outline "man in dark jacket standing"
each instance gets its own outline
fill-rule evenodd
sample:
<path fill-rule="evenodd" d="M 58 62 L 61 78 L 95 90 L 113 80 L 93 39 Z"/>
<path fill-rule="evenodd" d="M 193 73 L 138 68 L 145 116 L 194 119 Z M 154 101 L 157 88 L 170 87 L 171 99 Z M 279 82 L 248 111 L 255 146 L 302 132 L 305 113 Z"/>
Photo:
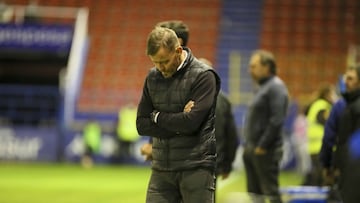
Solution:
<path fill-rule="evenodd" d="M 358 200 L 360 197 L 356 197 L 360 193 L 354 192 L 353 188 L 357 187 L 360 183 L 360 173 L 354 172 L 360 170 L 359 160 L 353 160 L 351 156 L 348 155 L 348 143 L 351 138 L 353 133 L 360 127 L 359 107 L 360 95 L 360 66 L 356 67 L 357 68 L 351 67 L 346 70 L 344 77 L 344 83 L 346 88 L 342 98 L 337 101 L 334 106 L 326 123 L 320 154 L 320 161 L 324 169 L 323 174 L 327 184 L 332 185 L 334 189 L 331 194 L 336 196 L 330 196 L 330 198 L 339 198 L 336 190 L 340 190 L 341 195 L 344 199 L 344 202 L 351 202 L 351 200 Z M 348 193 L 347 196 L 343 194 Z M 352 197 L 354 194 L 355 198 Z"/>
<path fill-rule="evenodd" d="M 215 122 L 215 130 L 216 140 L 217 158 L 216 175 L 221 177 L 223 180 L 227 178 L 232 170 L 232 164 L 235 158 L 237 146 L 238 146 L 238 137 L 237 130 L 234 117 L 232 110 L 232 106 L 228 98 L 223 91 L 220 90 L 217 99 L 217 104 L 215 114 L 216 117 Z M 212 63 L 204 58 L 199 58 L 199 60 L 212 67 Z"/>
<path fill-rule="evenodd" d="M 230 102 L 226 95 L 220 90 L 217 100 L 217 104 L 215 114 L 216 117 L 215 122 L 215 132 L 216 140 L 217 158 L 216 175 L 221 177 L 222 179 L 226 179 L 229 175 L 232 170 L 232 164 L 235 158 L 237 146 L 238 146 L 238 137 L 236 125 L 232 111 L 232 107 Z M 172 20 L 168 21 L 164 21 L 157 24 L 157 26 L 167 28 L 174 30 L 179 40 L 181 45 L 186 47 L 189 39 L 189 29 L 187 25 L 183 22 L 178 20 Z M 151 143 L 146 143 L 141 147 L 141 152 L 145 157 L 145 159 L 150 160 L 152 155 L 152 147 Z M 212 63 L 208 60 L 204 58 L 199 58 L 199 60 L 212 67 Z"/>
<path fill-rule="evenodd" d="M 286 87 L 282 80 L 276 76 L 276 64 L 274 56 L 270 52 L 262 50 L 257 50 L 252 55 L 250 61 L 250 73 L 254 81 L 259 85 L 252 102 L 248 109 L 245 124 L 245 145 L 243 157 L 246 172 L 247 182 L 247 188 L 255 203 L 263 203 L 267 197 L 271 203 L 282 203 L 279 191 L 278 174 L 279 176 L 279 164 L 282 157 L 282 127 L 285 119 L 288 106 L 288 92 Z"/>
<path fill-rule="evenodd" d="M 355 203 L 359 202 L 360 196 L 359 192 L 356 188 L 360 185 L 360 161 L 355 157 L 351 157 L 348 145 L 353 136 L 356 136 L 357 132 L 360 128 L 360 66 L 356 67 L 350 67 L 347 71 L 345 75 L 346 92 L 342 95 L 346 103 L 346 106 L 340 116 L 338 124 L 338 130 L 336 133 L 336 148 L 334 156 L 334 167 L 339 170 L 339 187 L 343 202 L 346 203 Z"/>
<path fill-rule="evenodd" d="M 139 134 L 153 137 L 152 154 L 152 172 L 147 193 L 146 202 L 163 203 L 171 202 L 196 203 L 200 202 L 209 203 L 214 202 L 214 179 L 216 155 L 216 148 L 214 127 L 216 99 L 220 86 L 220 79 L 213 69 L 195 58 L 188 48 L 181 47 L 175 32 L 167 28 L 156 27 L 148 36 L 147 45 L 147 54 L 155 66 L 150 71 L 145 81 L 142 97 L 138 106 L 137 127 Z"/>

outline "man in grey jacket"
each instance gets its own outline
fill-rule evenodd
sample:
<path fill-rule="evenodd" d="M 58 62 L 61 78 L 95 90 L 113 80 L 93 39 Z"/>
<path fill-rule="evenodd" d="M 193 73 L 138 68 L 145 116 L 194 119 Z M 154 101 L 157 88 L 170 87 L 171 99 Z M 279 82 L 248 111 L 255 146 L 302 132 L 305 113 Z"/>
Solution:
<path fill-rule="evenodd" d="M 280 78 L 276 76 L 276 64 L 274 56 L 270 52 L 263 50 L 257 50 L 252 55 L 250 61 L 250 73 L 254 81 L 258 86 L 252 102 L 247 111 L 244 131 L 245 135 L 245 147 L 243 157 L 246 173 L 248 191 L 252 196 L 254 203 L 263 203 L 267 197 L 271 203 L 282 203 L 279 191 L 278 174 L 279 176 L 279 165 L 282 155 L 282 137 L 281 132 L 286 113 L 288 106 L 288 91 L 284 83 Z"/>

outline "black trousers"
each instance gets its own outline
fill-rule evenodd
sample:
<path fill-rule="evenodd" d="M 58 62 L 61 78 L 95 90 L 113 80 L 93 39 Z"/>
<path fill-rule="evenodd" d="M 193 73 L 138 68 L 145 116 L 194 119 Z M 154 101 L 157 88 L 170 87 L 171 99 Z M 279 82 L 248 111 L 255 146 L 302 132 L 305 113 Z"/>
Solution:
<path fill-rule="evenodd" d="M 182 171 L 176 172 L 165 172 L 153 170 L 151 176 L 147 192 L 146 203 L 214 203 L 215 185 L 215 177 L 214 172 L 204 169 L 195 169 L 193 170 Z"/>
<path fill-rule="evenodd" d="M 360 193 L 358 187 L 359 189 L 360 181 L 360 159 L 358 158 L 351 158 L 348 154 L 344 157 L 345 163 L 344 161 L 344 166 L 341 167 L 339 184 L 340 186 L 340 192 L 344 203 L 359 203 L 360 201 Z"/>
<path fill-rule="evenodd" d="M 278 148 L 270 151 L 263 155 L 254 155 L 254 147 L 245 147 L 243 158 L 246 173 L 247 185 L 247 190 L 251 195 L 254 203 L 264 203 L 266 198 L 270 200 L 271 203 L 282 203 L 279 190 L 279 184 L 278 180 L 279 172 L 279 164 L 282 157 L 282 149 Z"/>

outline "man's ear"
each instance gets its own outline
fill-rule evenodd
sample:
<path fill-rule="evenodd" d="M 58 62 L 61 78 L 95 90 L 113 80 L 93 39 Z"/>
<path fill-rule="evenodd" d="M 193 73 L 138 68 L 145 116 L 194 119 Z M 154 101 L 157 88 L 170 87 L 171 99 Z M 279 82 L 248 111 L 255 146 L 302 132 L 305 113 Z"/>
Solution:
<path fill-rule="evenodd" d="M 176 48 L 176 53 L 178 54 L 182 54 L 182 50 L 183 50 L 181 46 L 180 46 Z"/>

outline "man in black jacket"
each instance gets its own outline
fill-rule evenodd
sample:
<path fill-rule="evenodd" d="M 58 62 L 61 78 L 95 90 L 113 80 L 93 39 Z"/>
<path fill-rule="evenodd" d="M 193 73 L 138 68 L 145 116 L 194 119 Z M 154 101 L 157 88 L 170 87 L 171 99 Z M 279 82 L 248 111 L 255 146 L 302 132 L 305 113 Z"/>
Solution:
<path fill-rule="evenodd" d="M 223 179 L 228 178 L 232 169 L 232 164 L 235 158 L 237 146 L 238 146 L 238 140 L 236 124 L 235 125 L 234 117 L 232 113 L 232 109 L 231 104 L 224 92 L 220 91 L 217 100 L 215 125 L 215 129 L 217 152 L 217 168 L 216 172 L 217 176 L 219 176 Z"/>
<path fill-rule="evenodd" d="M 215 122 L 216 148 L 217 150 L 217 158 L 216 175 L 221 177 L 222 179 L 226 179 L 229 175 L 232 170 L 232 164 L 235 158 L 238 141 L 237 129 L 232 111 L 232 107 L 230 102 L 226 95 L 220 90 L 217 100 L 217 104 L 215 114 L 216 117 Z M 162 27 L 168 28 L 174 30 L 179 39 L 181 45 L 186 47 L 188 42 L 189 36 L 189 29 L 187 25 L 183 22 L 178 20 L 172 20 L 168 21 L 164 21 L 157 24 L 157 26 Z M 145 156 L 147 160 L 151 160 L 152 147 L 151 143 L 147 143 L 142 146 L 141 153 Z M 203 62 L 212 67 L 211 62 L 204 58 L 199 58 L 199 60 Z"/>
<path fill-rule="evenodd" d="M 345 110 L 348 102 L 355 106 L 356 95 L 359 94 L 360 84 L 360 67 L 349 67 L 344 74 L 344 83 L 346 88 L 342 98 L 337 101 L 331 111 L 328 119 L 326 122 L 323 140 L 320 152 L 320 161 L 324 169 L 323 172 L 325 183 L 332 186 L 329 198 L 333 198 L 337 200 L 341 199 L 341 195 L 339 195 L 338 190 L 341 191 L 344 182 L 339 171 L 347 160 L 347 143 L 351 133 L 340 132 L 340 125 L 343 132 L 347 123 L 356 126 L 355 121 L 356 116 L 352 119 L 344 119 L 344 112 L 350 113 L 348 108 L 346 112 Z M 357 167 L 347 167 L 353 170 L 349 173 L 345 172 L 343 167 L 342 172 L 350 176 L 355 175 L 353 172 L 358 170 L 354 169 Z M 356 176 L 349 178 L 353 181 L 356 181 Z M 360 176 L 358 174 L 358 181 L 360 180 Z M 350 127 L 350 131 L 354 128 Z"/>
<path fill-rule="evenodd" d="M 288 106 L 288 92 L 286 87 L 282 80 L 276 76 L 276 65 L 274 56 L 269 51 L 259 50 L 253 53 L 250 60 L 250 73 L 254 81 L 259 85 L 256 93 L 250 106 L 248 107 L 244 133 L 246 138 L 243 157 L 246 173 L 248 193 L 251 193 L 255 203 L 261 203 L 265 202 L 265 197 L 269 199 L 271 203 L 281 203 L 278 180 L 279 170 L 279 164 L 282 157 L 282 137 L 281 132 L 286 113 Z"/>
<path fill-rule="evenodd" d="M 348 146 L 353 137 L 359 132 L 357 132 L 360 128 L 360 66 L 356 67 L 351 67 L 346 71 L 345 78 L 345 82 L 347 91 L 342 95 L 346 102 L 346 106 L 343 111 L 340 117 L 336 134 L 336 150 L 334 156 L 334 167 L 339 170 L 339 187 L 343 202 L 346 203 L 355 203 L 359 202 L 360 194 L 356 188 L 360 185 L 360 161 L 358 158 L 351 156 L 351 151 Z"/>
<path fill-rule="evenodd" d="M 209 203 L 214 202 L 214 179 L 216 155 L 216 148 L 214 128 L 216 98 L 220 88 L 220 79 L 213 69 L 195 58 L 189 49 L 181 46 L 174 31 L 167 28 L 156 27 L 148 36 L 147 45 L 147 54 L 155 66 L 150 71 L 145 81 L 143 92 L 138 108 L 137 123 L 137 128 L 140 135 L 151 136 L 153 140 L 152 151 L 152 172 L 147 193 L 146 202 L 151 203 L 171 202 L 196 203 L 200 202 Z"/>
<path fill-rule="evenodd" d="M 235 158 L 237 146 L 238 146 L 238 139 L 237 130 L 234 118 L 232 111 L 232 107 L 230 102 L 224 92 L 220 90 L 217 99 L 217 104 L 215 114 L 216 117 L 215 122 L 215 128 L 217 156 L 217 160 L 216 175 L 221 177 L 223 180 L 227 178 L 232 170 L 232 164 Z M 212 63 L 208 60 L 204 58 L 199 58 L 199 60 L 212 67 Z"/>
<path fill-rule="evenodd" d="M 187 25 L 183 22 L 179 20 L 171 20 L 167 21 L 164 21 L 157 23 L 155 27 L 162 27 L 171 29 L 175 32 L 177 36 L 181 46 L 187 46 L 187 44 L 189 37 L 189 29 Z M 140 150 L 140 152 L 145 158 L 145 160 L 151 160 L 152 158 L 152 139 L 150 136 L 150 139 L 148 143 L 143 144 Z"/>

